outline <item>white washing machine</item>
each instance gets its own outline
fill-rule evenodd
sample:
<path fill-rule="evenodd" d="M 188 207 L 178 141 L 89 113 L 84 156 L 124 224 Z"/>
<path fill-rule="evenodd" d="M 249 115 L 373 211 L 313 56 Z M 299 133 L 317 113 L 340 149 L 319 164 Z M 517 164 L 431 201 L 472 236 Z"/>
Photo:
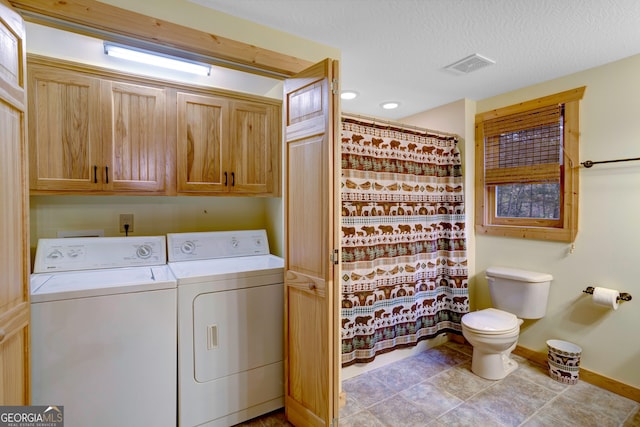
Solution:
<path fill-rule="evenodd" d="M 66 427 L 105 426 L 175 426 L 177 417 L 177 297 L 176 282 L 166 263 L 166 240 L 164 236 L 147 237 L 118 237 L 39 239 L 34 272 L 31 277 L 31 365 L 32 405 L 64 405 Z"/>
<path fill-rule="evenodd" d="M 180 427 L 201 426 L 227 427 L 282 407 L 284 391 L 283 364 L 283 259 L 270 254 L 266 230 L 187 233 L 168 234 L 169 265 L 178 282 L 178 401 L 179 423 Z"/>

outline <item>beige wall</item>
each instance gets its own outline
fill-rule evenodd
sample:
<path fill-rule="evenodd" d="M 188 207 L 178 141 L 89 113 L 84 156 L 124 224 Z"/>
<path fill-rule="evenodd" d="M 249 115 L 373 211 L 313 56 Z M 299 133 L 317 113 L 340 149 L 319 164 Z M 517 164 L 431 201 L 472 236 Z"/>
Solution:
<path fill-rule="evenodd" d="M 590 169 L 580 168 L 579 230 L 573 252 L 568 244 L 499 237 L 476 236 L 475 259 L 477 271 L 476 284 L 477 308 L 484 308 L 490 305 L 487 283 L 482 273 L 488 267 L 494 265 L 515 267 L 550 273 L 554 276 L 546 317 L 536 321 L 527 321 L 523 324 L 519 344 L 530 349 L 546 353 L 546 339 L 566 340 L 583 347 L 582 367 L 631 386 L 640 388 L 640 342 L 638 330 L 640 323 L 640 262 L 638 246 L 640 239 L 640 161 L 596 166 Z M 585 85 L 585 94 L 580 107 L 580 161 L 591 160 L 595 161 L 640 156 L 640 55 L 624 60 L 477 102 L 478 113 Z M 588 295 L 581 292 L 588 286 L 601 286 L 631 293 L 634 299 L 621 304 L 617 311 L 602 309 L 592 304 Z"/>
<path fill-rule="evenodd" d="M 161 235 L 172 232 L 207 231 L 262 228 L 268 229 L 270 239 L 276 236 L 271 223 L 266 217 L 268 203 L 278 203 L 281 199 L 238 197 L 174 197 L 152 196 L 31 196 L 31 216 L 32 246 L 34 249 L 38 238 L 46 238 L 57 237 L 58 231 L 102 230 L 105 236 L 124 236 L 119 230 L 119 213 L 134 213 L 134 232 L 130 235 Z"/>

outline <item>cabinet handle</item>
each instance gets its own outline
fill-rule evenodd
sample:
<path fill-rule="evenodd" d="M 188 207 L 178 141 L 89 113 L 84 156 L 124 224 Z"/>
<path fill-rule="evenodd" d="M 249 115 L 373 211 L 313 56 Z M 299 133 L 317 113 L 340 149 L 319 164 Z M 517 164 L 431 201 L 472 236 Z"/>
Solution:
<path fill-rule="evenodd" d="M 235 173 L 233 172 L 231 173 L 232 179 L 232 184 L 230 185 L 235 186 Z"/>
<path fill-rule="evenodd" d="M 94 165 L 94 183 L 95 183 L 99 182 L 97 180 L 97 165 Z"/>
<path fill-rule="evenodd" d="M 107 185 L 109 182 L 109 167 L 107 166 L 105 166 L 105 173 L 106 181 L 105 181 Z"/>
<path fill-rule="evenodd" d="M 228 184 L 228 179 L 227 172 L 224 172 L 224 176 L 225 180 L 224 182 L 224 186 L 227 186 Z"/>

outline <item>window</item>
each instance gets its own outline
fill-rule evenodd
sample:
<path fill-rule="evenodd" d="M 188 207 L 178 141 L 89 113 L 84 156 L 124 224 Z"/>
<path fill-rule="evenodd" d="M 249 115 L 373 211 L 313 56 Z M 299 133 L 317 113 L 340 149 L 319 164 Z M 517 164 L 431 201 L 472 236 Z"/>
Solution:
<path fill-rule="evenodd" d="M 586 87 L 582 87 L 568 91 L 476 115 L 476 232 L 483 234 L 572 242 L 577 232 L 579 145 L 579 103 Z"/>

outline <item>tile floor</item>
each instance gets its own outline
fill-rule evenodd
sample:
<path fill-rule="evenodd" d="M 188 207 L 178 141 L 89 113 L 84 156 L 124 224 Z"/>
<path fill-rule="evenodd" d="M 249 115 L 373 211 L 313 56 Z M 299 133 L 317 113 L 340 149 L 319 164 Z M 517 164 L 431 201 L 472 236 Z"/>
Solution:
<path fill-rule="evenodd" d="M 519 368 L 505 379 L 498 381 L 485 380 L 471 373 L 471 346 L 448 342 L 437 347 L 347 380 L 342 383 L 347 396 L 347 403 L 340 411 L 339 427 L 399 427 L 424 426 L 435 427 L 468 426 L 478 427 L 521 426 L 530 427 L 549 426 L 640 427 L 640 403 L 623 397 L 581 381 L 574 385 L 561 384 L 548 376 L 546 369 L 517 356 L 513 356 L 519 363 Z M 282 410 L 240 425 L 244 427 L 269 427 L 292 426 L 285 420 Z"/>

